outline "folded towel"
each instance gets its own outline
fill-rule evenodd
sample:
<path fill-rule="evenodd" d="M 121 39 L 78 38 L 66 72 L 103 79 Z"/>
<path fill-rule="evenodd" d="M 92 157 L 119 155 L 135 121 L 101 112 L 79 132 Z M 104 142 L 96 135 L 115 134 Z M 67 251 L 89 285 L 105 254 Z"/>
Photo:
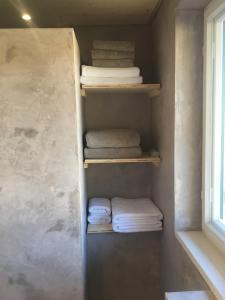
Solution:
<path fill-rule="evenodd" d="M 155 231 L 161 231 L 162 229 L 162 224 L 152 225 L 147 225 L 149 224 L 143 225 L 145 224 L 141 225 L 122 225 L 115 223 L 112 224 L 113 229 L 115 232 L 126 233 L 142 232 Z"/>
<path fill-rule="evenodd" d="M 97 224 L 101 225 L 103 224 L 107 224 L 111 223 L 111 216 L 97 215 L 93 214 L 89 214 L 88 217 L 88 221 L 90 224 L 94 224 L 98 225 Z"/>
<path fill-rule="evenodd" d="M 116 197 L 112 199 L 111 203 L 112 205 L 112 209 L 113 223 L 116 223 L 121 221 L 126 222 L 138 221 L 138 219 L 149 218 L 149 220 L 162 220 L 163 216 L 159 209 L 156 206 L 150 199 L 146 198 L 134 199 L 129 199 Z"/>
<path fill-rule="evenodd" d="M 133 67 L 134 65 L 134 60 L 132 59 L 119 59 L 115 60 L 107 59 L 92 59 L 92 62 L 93 66 L 97 67 L 112 68 L 124 68 Z"/>
<path fill-rule="evenodd" d="M 139 133 L 135 130 L 125 129 L 113 129 L 109 130 L 92 130 L 87 132 L 86 135 L 86 139 L 87 147 L 90 148 L 119 148 L 138 147 L 140 144 L 140 137 Z"/>
<path fill-rule="evenodd" d="M 89 205 L 88 209 L 89 213 L 94 214 L 96 213 L 97 214 L 111 215 L 111 203 L 109 199 L 105 198 L 91 198 L 89 201 Z"/>
<path fill-rule="evenodd" d="M 96 77 L 113 78 L 115 77 L 116 79 L 123 78 L 127 78 L 131 77 L 138 78 L 138 77 L 140 73 L 140 69 L 138 67 L 124 68 L 103 68 L 99 67 L 87 66 L 83 65 L 82 68 L 82 77 L 86 77 L 91 78 Z"/>
<path fill-rule="evenodd" d="M 135 53 L 130 51 L 123 51 L 105 50 L 92 50 L 91 55 L 92 55 L 92 59 L 111 59 L 115 60 L 120 59 L 134 59 L 135 57 Z"/>
<path fill-rule="evenodd" d="M 84 154 L 85 158 L 94 159 L 108 159 L 127 158 L 137 158 L 142 156 L 142 149 L 139 147 L 134 147 L 130 148 L 103 148 L 93 149 L 85 148 L 84 150 Z"/>
<path fill-rule="evenodd" d="M 139 84 L 143 83 L 143 79 L 142 76 L 132 77 L 117 77 L 119 78 L 113 77 L 91 77 L 81 76 L 80 79 L 81 84 L 88 85 L 93 85 L 91 86 L 100 85 L 106 86 L 109 85 L 120 85 L 135 84 Z"/>
<path fill-rule="evenodd" d="M 108 41 L 98 40 L 94 40 L 93 44 L 93 48 L 96 49 L 110 50 L 125 51 L 135 51 L 135 43 L 131 41 Z"/>

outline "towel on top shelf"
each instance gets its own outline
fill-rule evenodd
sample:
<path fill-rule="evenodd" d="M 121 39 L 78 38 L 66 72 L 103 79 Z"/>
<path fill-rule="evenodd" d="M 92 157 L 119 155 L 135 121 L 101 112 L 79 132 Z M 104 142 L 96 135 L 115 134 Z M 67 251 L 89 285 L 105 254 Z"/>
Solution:
<path fill-rule="evenodd" d="M 135 130 L 127 129 L 110 129 L 106 130 L 91 130 L 86 133 L 86 137 L 87 147 L 90 148 L 121 148 L 134 147 L 138 147 L 140 144 L 140 137 L 139 133 Z"/>
<path fill-rule="evenodd" d="M 140 70 L 138 67 L 124 68 L 102 68 L 90 66 L 87 66 L 83 65 L 82 68 L 82 77 L 91 78 L 131 78 L 138 78 L 140 74 Z"/>
<path fill-rule="evenodd" d="M 92 60 L 95 59 L 105 59 L 105 60 L 109 59 L 113 60 L 124 59 L 134 59 L 135 53 L 133 52 L 128 51 L 124 51 L 106 50 L 92 50 L 91 52 L 92 56 Z"/>
<path fill-rule="evenodd" d="M 140 84 L 144 81 L 143 80 L 142 76 L 132 77 L 89 77 L 81 76 L 80 79 L 81 84 L 88 85 L 93 85 L 91 86 L 100 85 L 118 85 L 135 84 Z"/>
<path fill-rule="evenodd" d="M 96 67 L 113 68 L 126 68 L 133 67 L 134 65 L 133 59 L 115 59 L 117 60 L 109 59 L 92 59 L 92 65 Z"/>
<path fill-rule="evenodd" d="M 124 51 L 128 51 L 133 52 L 135 51 L 135 43 L 131 41 L 112 41 L 98 40 L 94 40 L 93 45 L 93 49 L 106 50 Z"/>
<path fill-rule="evenodd" d="M 84 154 L 86 158 L 93 159 L 106 159 L 133 158 L 137 158 L 142 156 L 142 151 L 141 147 L 132 147 L 128 148 L 103 148 L 93 149 L 85 148 L 84 150 Z"/>
<path fill-rule="evenodd" d="M 88 211 L 89 212 L 88 217 L 88 222 L 91 224 L 99 225 L 102 224 L 107 224 L 111 223 L 111 203 L 109 199 L 105 198 L 93 198 L 89 200 L 89 204 Z"/>
<path fill-rule="evenodd" d="M 162 223 L 163 215 L 153 202 L 149 198 L 129 199 L 116 197 L 112 199 L 112 218 L 113 230 L 117 232 L 129 232 L 152 231 L 158 231 L 162 230 Z"/>

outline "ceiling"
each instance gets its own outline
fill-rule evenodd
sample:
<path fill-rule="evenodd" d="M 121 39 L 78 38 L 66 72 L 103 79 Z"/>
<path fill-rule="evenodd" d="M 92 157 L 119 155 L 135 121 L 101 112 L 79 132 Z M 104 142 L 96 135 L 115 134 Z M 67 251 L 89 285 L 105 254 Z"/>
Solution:
<path fill-rule="evenodd" d="M 34 27 L 65 27 L 79 25 L 115 25 L 138 24 L 147 24 L 156 10 L 161 0 L 0 0 L 0 27 L 27 27 L 27 25 Z M 32 22 L 27 23 L 21 19 L 21 13 L 29 13 L 32 17 Z"/>

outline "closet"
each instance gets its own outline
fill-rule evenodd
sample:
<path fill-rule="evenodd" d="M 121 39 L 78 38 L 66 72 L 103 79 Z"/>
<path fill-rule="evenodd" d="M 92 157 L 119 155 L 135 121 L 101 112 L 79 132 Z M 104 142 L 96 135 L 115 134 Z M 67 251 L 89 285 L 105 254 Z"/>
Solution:
<path fill-rule="evenodd" d="M 107 86 L 89 86 L 81 85 L 83 125 L 83 136 L 89 130 L 126 128 L 138 130 L 141 136 L 141 145 L 144 153 L 143 157 L 132 159 L 84 159 L 85 178 L 87 198 L 96 197 L 111 197 L 119 196 L 127 198 L 151 197 L 151 185 L 152 169 L 160 166 L 161 158 L 151 156 L 148 151 L 156 147 L 151 139 L 152 133 L 151 125 L 152 121 L 151 111 L 152 101 L 157 102 L 161 88 L 159 83 L 155 82 L 151 83 L 146 75 L 149 70 L 148 58 L 145 54 L 146 48 L 142 47 L 138 41 L 138 32 L 130 31 L 127 36 L 123 31 L 123 39 L 137 40 L 137 52 L 136 65 L 140 67 L 144 75 L 145 82 L 141 85 Z M 103 225 L 88 225 L 86 237 L 87 247 L 87 291 L 89 300 L 115 300 L 130 300 L 146 298 L 146 295 L 151 295 L 152 299 L 160 299 L 160 240 L 163 232 L 152 232 L 124 234 L 116 233 Z M 91 34 L 88 43 L 82 40 L 83 35 L 78 31 L 78 41 L 80 45 L 81 63 L 90 65 L 90 57 L 84 54 L 90 51 L 95 34 Z M 115 38 L 118 28 L 111 29 L 111 39 Z M 141 41 L 142 46 L 144 42 L 143 35 Z M 143 53 L 146 58 L 143 60 Z"/>

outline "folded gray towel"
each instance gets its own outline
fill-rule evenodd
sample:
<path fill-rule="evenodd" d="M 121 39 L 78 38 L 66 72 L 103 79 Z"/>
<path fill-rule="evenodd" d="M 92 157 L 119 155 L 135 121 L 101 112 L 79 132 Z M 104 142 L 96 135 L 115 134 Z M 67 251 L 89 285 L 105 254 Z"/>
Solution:
<path fill-rule="evenodd" d="M 92 57 L 92 59 L 126 59 L 134 59 L 135 57 L 134 52 L 128 51 L 123 51 L 105 50 L 93 50 L 91 51 Z"/>
<path fill-rule="evenodd" d="M 93 130 L 89 131 L 86 133 L 86 137 L 87 147 L 90 148 L 121 148 L 134 147 L 138 147 L 140 144 L 140 137 L 139 133 L 135 130 L 123 129 L 111 129 L 109 130 Z"/>
<path fill-rule="evenodd" d="M 85 158 L 94 159 L 109 159 L 128 158 L 137 158 L 142 156 L 142 149 L 139 147 L 133 147 L 131 148 L 103 148 L 93 149 L 85 148 L 84 151 Z"/>
<path fill-rule="evenodd" d="M 132 59 L 119 59 L 115 60 L 107 59 L 93 59 L 92 61 L 92 65 L 96 67 L 103 67 L 108 68 L 106 67 L 115 68 L 126 68 L 133 67 L 134 65 L 134 60 Z"/>
<path fill-rule="evenodd" d="M 93 49 L 111 50 L 124 51 L 135 51 L 135 43 L 131 41 L 109 41 L 95 40 L 93 43 Z"/>

